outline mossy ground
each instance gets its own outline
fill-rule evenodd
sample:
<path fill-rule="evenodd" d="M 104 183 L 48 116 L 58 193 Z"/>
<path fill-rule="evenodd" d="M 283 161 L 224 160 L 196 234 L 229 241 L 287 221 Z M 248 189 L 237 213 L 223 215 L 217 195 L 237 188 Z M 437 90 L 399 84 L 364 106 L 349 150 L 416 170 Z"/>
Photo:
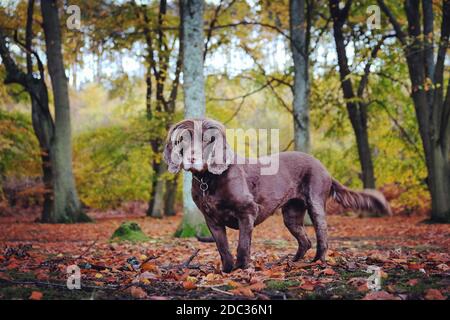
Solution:
<path fill-rule="evenodd" d="M 136 222 L 128 221 L 130 222 L 125 222 L 120 225 L 119 228 L 116 229 L 111 237 L 110 241 L 129 241 L 134 243 L 137 242 L 141 242 L 150 240 L 150 238 L 144 234 L 139 226 Z"/>
<path fill-rule="evenodd" d="M 197 226 L 193 226 L 185 222 L 183 222 L 179 227 L 174 234 L 175 237 L 180 238 L 188 238 L 198 236 L 206 237 L 207 236 L 211 236 L 211 234 L 205 222 Z"/>

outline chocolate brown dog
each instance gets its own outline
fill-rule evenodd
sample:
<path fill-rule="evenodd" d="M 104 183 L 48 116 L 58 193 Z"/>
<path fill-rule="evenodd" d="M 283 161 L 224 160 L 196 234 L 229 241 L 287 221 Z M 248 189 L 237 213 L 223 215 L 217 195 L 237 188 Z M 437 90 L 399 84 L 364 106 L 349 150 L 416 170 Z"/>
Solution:
<path fill-rule="evenodd" d="M 307 210 L 315 229 L 317 241 L 317 248 L 314 260 L 325 261 L 327 249 L 327 225 L 325 217 L 326 200 L 331 197 L 345 208 L 370 211 L 382 214 L 391 214 L 389 206 L 382 194 L 374 190 L 357 192 L 349 189 L 334 180 L 320 162 L 310 155 L 299 152 L 284 152 L 259 158 L 254 163 L 233 153 L 226 141 L 225 128 L 221 123 L 210 119 L 186 119 L 176 124 L 170 129 L 164 151 L 164 157 L 170 172 L 177 173 L 181 168 L 193 173 L 192 196 L 194 201 L 203 214 L 220 253 L 223 272 L 229 272 L 235 268 L 246 268 L 250 261 L 250 249 L 253 228 L 264 221 L 281 207 L 285 225 L 298 242 L 298 249 L 293 261 L 300 260 L 311 247 L 311 243 L 307 236 L 303 223 L 304 216 Z M 233 257 L 229 249 L 225 227 L 239 229 L 239 240 L 236 265 L 233 264 Z M 261 173 L 264 165 L 272 161 L 278 161 L 279 166 L 276 174 L 265 175 Z"/>

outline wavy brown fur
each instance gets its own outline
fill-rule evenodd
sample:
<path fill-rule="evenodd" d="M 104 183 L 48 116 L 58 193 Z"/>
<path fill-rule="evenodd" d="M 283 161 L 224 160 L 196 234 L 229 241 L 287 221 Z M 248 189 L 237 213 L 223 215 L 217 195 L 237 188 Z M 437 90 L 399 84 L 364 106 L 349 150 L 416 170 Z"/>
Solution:
<path fill-rule="evenodd" d="M 343 207 L 347 209 L 352 209 L 358 211 L 365 211 L 374 212 L 381 215 L 392 215 L 390 207 L 383 194 L 377 190 L 373 190 L 355 191 L 348 188 L 344 186 L 338 182 L 333 178 L 331 187 L 330 196 L 338 203 Z"/>

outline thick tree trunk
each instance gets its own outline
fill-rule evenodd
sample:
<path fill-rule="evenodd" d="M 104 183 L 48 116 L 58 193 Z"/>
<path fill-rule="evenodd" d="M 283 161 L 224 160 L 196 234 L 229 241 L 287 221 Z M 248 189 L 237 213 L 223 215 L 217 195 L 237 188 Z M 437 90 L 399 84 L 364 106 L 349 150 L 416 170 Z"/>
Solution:
<path fill-rule="evenodd" d="M 294 128 L 294 140 L 295 150 L 310 153 L 309 111 L 309 50 L 307 40 L 307 24 L 305 16 L 305 0 L 290 0 L 290 7 L 289 5 L 290 17 L 291 47 L 294 66 L 293 106 Z"/>
<path fill-rule="evenodd" d="M 442 0 L 442 20 L 439 45 L 436 61 L 434 57 L 433 40 L 429 35 L 433 35 L 433 5 L 432 1 L 404 0 L 404 6 L 408 22 L 408 33 L 406 34 L 392 12 L 382 0 L 378 0 L 378 4 L 387 16 L 393 27 L 399 40 L 404 47 L 404 51 L 407 63 L 412 87 L 412 96 L 425 156 L 428 174 L 427 182 L 431 197 L 432 206 L 431 211 L 431 220 L 435 222 L 450 222 L 450 125 L 450 80 L 447 84 L 447 92 L 444 96 L 444 73 L 449 43 L 450 29 L 450 0 Z M 421 25 L 421 18 L 420 3 L 422 3 L 422 13 L 423 29 Z M 429 83 L 430 79 L 433 83 L 432 87 Z"/>
<path fill-rule="evenodd" d="M 47 222 L 51 221 L 53 209 L 53 172 L 50 154 L 51 141 L 54 135 L 54 124 L 49 109 L 49 105 L 47 88 L 43 79 L 33 79 L 29 85 L 30 96 L 32 104 L 32 120 L 33 128 L 39 143 L 40 147 L 42 165 L 44 188 L 45 186 L 44 201 L 41 217 L 41 222 Z"/>
<path fill-rule="evenodd" d="M 54 209 L 49 222 L 73 222 L 88 221 L 89 219 L 82 210 L 76 189 L 72 168 L 72 151 L 70 109 L 67 80 L 64 67 L 63 60 L 61 42 L 61 36 L 58 13 L 57 0 L 41 1 L 41 8 L 43 19 L 43 26 L 44 30 L 49 74 L 51 79 L 55 108 L 55 133 L 53 137 L 50 149 L 50 154 L 53 172 Z"/>
<path fill-rule="evenodd" d="M 48 151 L 40 150 L 46 153 L 41 156 L 42 161 L 43 179 L 44 186 L 45 190 L 43 207 L 41 217 L 41 222 L 49 221 L 52 215 L 53 205 L 53 177 L 51 165 L 50 158 Z"/>
<path fill-rule="evenodd" d="M 445 139 L 439 139 L 439 131 L 441 119 L 430 117 L 429 111 L 430 106 L 429 101 L 429 93 L 422 89 L 420 89 L 425 81 L 425 67 L 423 63 L 424 56 L 423 51 L 417 50 L 417 47 L 422 47 L 418 38 L 407 51 L 407 60 L 413 91 L 412 96 L 418 121 L 420 134 L 424 150 L 428 175 L 427 180 L 427 184 L 430 192 L 432 204 L 432 213 L 431 220 L 438 222 L 450 222 L 450 156 L 446 150 L 445 143 Z M 434 112 L 438 112 L 440 108 L 443 108 L 442 101 L 434 101 L 433 105 Z M 445 118 L 445 114 L 441 115 Z"/>
<path fill-rule="evenodd" d="M 447 153 L 447 159 L 444 155 L 439 145 L 434 145 L 433 148 L 430 164 L 427 166 L 429 174 L 428 183 L 432 197 L 432 220 L 436 222 L 450 222 L 450 167 L 448 158 L 449 156 Z"/>
<path fill-rule="evenodd" d="M 412 96 L 419 125 L 419 129 L 425 153 L 428 176 L 427 181 L 431 196 L 432 204 L 432 214 L 431 219 L 436 222 L 450 222 L 450 155 L 448 151 L 448 133 L 443 126 L 448 125 L 449 117 L 446 113 L 449 109 L 448 101 L 443 99 L 444 86 L 443 67 L 444 61 L 438 60 L 436 69 L 434 63 L 434 57 L 428 35 L 433 29 L 433 15 L 431 3 L 423 1 L 423 38 L 421 34 L 419 0 L 405 1 L 405 9 L 408 20 L 408 33 L 414 41 L 406 47 L 406 55 L 413 91 Z M 448 46 L 448 39 L 450 32 L 450 1 L 443 0 L 443 19 L 441 31 L 441 40 L 439 49 L 444 48 L 444 53 Z M 424 86 L 427 78 L 433 79 L 435 86 L 428 89 Z"/>
<path fill-rule="evenodd" d="M 358 103 L 357 107 L 353 106 L 347 106 L 357 143 L 358 155 L 360 160 L 361 170 L 361 179 L 363 183 L 364 188 L 375 189 L 375 182 L 374 171 L 371 152 L 369 141 L 367 123 L 366 106 L 362 103 Z M 359 108 L 358 112 L 355 116 L 351 110 L 350 109 L 354 108 Z"/>
<path fill-rule="evenodd" d="M 301 152 L 310 153 L 310 140 L 309 117 L 309 50 L 308 35 L 310 26 L 306 20 L 306 10 L 311 9 L 306 7 L 305 0 L 290 0 L 289 4 L 290 22 L 291 48 L 294 66 L 293 104 L 294 141 L 294 149 Z M 304 221 L 304 225 L 313 225 L 310 216 L 306 214 Z"/>
<path fill-rule="evenodd" d="M 203 62 L 203 49 L 204 45 L 203 22 L 204 2 L 201 0 L 180 0 L 183 25 L 183 44 L 184 48 L 183 61 L 183 75 L 185 118 L 203 117 L 205 114 L 205 100 L 204 85 Z M 198 209 L 193 201 L 191 192 L 192 182 L 192 174 L 184 171 L 183 188 L 183 203 L 184 213 L 182 223 L 176 235 L 182 237 L 191 237 L 197 235 L 208 234 L 206 224 L 203 216 Z"/>

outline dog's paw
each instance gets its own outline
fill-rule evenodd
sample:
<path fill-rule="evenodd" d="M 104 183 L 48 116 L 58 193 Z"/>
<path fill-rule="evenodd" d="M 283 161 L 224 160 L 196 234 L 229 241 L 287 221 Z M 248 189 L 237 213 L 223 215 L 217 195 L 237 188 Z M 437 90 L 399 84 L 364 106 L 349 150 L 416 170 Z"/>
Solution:
<path fill-rule="evenodd" d="M 233 265 L 223 265 L 222 268 L 222 272 L 227 273 L 229 273 L 233 271 Z"/>
<path fill-rule="evenodd" d="M 252 263 L 249 261 L 237 261 L 234 267 L 234 270 L 239 269 L 244 269 L 242 270 L 248 269 L 253 267 Z"/>
<path fill-rule="evenodd" d="M 314 263 L 327 264 L 326 259 L 326 257 L 321 255 L 316 255 L 312 261 L 310 262 Z"/>
<path fill-rule="evenodd" d="M 233 271 L 234 267 L 233 261 L 228 261 L 230 262 L 223 262 L 222 265 L 222 272 L 227 273 L 229 273 Z"/>

